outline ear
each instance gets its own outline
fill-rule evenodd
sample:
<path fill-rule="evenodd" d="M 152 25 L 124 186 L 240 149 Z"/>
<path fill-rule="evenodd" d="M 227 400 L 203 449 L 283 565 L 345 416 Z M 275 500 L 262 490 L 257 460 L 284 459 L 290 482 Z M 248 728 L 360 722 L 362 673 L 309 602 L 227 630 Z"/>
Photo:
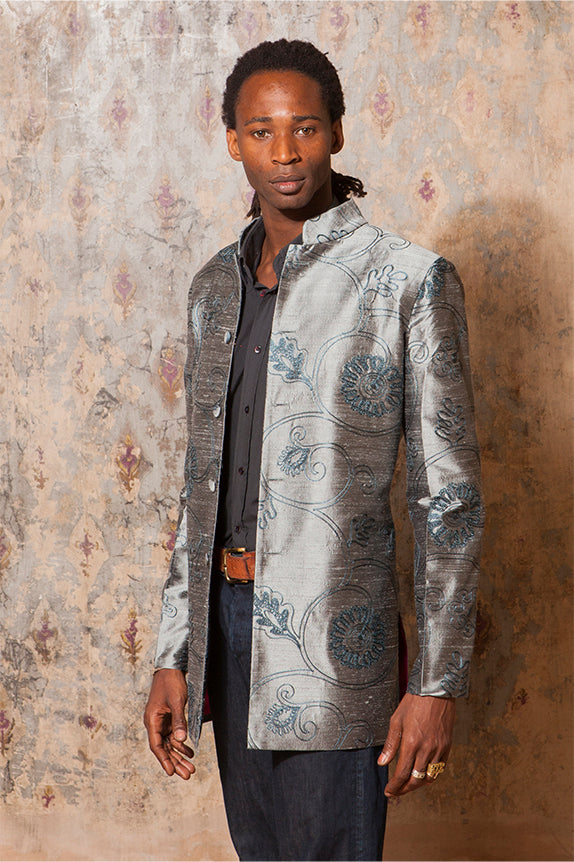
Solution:
<path fill-rule="evenodd" d="M 240 162 L 243 161 L 239 150 L 237 134 L 236 130 L 232 129 L 227 129 L 226 131 L 227 145 L 229 154 L 233 160 Z"/>
<path fill-rule="evenodd" d="M 341 118 L 332 124 L 332 137 L 331 154 L 335 154 L 341 151 L 344 145 L 344 136 Z"/>

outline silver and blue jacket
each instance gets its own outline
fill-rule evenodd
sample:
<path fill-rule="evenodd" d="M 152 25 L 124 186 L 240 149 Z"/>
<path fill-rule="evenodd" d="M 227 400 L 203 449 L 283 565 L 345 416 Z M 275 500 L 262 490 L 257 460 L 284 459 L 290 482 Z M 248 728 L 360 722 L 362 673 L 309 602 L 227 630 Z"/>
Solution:
<path fill-rule="evenodd" d="M 463 289 L 453 264 L 393 233 L 368 224 L 352 199 L 303 224 L 303 243 L 289 246 L 279 283 L 268 361 L 256 548 L 248 747 L 291 750 L 354 748 L 383 744 L 398 697 L 398 589 L 395 572 L 395 535 L 389 497 L 401 434 L 405 437 L 408 509 L 414 532 L 414 590 L 420 650 L 409 676 L 410 693 L 446 697 L 467 695 L 474 634 L 481 531 L 484 519 L 481 495 L 479 453 L 475 432 Z M 188 355 L 186 365 L 187 445 L 184 500 L 163 601 L 155 667 L 180 668 L 187 675 L 190 740 L 196 745 L 201 730 L 208 629 L 209 598 L 228 383 L 241 299 L 238 242 L 221 250 L 193 279 L 188 302 Z"/>

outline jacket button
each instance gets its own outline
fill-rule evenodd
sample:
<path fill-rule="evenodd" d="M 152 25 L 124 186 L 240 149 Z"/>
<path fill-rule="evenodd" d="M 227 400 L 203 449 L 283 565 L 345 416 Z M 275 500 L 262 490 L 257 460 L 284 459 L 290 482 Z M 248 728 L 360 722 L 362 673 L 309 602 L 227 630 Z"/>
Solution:
<path fill-rule="evenodd" d="M 224 342 L 225 344 L 229 344 L 231 340 L 231 333 L 230 331 L 226 331 L 224 335 Z"/>
<path fill-rule="evenodd" d="M 221 409 L 220 405 L 216 405 L 213 410 L 213 414 L 215 418 L 219 417 L 219 416 L 221 413 Z"/>
<path fill-rule="evenodd" d="M 216 488 L 216 484 L 214 480 L 212 479 L 211 478 L 208 482 L 209 491 L 214 492 Z"/>

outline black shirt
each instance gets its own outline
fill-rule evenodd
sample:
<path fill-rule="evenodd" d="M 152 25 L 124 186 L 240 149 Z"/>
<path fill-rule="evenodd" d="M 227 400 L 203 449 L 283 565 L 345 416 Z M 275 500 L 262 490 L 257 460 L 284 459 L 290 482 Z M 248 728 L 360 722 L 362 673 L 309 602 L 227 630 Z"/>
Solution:
<path fill-rule="evenodd" d="M 242 287 L 242 307 L 233 356 L 227 401 L 216 535 L 216 545 L 223 547 L 242 547 L 248 550 L 255 550 L 266 381 L 266 375 L 270 338 L 278 285 L 289 244 L 282 249 L 272 263 L 278 281 L 273 288 L 268 288 L 254 279 L 260 261 L 265 232 L 262 220 L 257 220 L 244 234 L 240 251 L 240 268 Z M 301 244 L 302 239 L 300 235 L 292 242 Z"/>

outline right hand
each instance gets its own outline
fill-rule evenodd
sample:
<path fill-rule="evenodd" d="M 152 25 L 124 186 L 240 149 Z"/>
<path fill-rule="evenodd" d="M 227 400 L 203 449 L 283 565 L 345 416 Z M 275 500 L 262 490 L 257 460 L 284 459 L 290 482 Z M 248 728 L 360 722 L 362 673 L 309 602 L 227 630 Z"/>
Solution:
<path fill-rule="evenodd" d="M 171 777 L 174 773 L 187 781 L 195 771 L 193 764 L 189 762 L 195 753 L 184 743 L 187 736 L 187 726 L 185 718 L 185 707 L 187 699 L 187 688 L 183 671 L 176 669 L 159 669 L 154 675 L 150 692 L 144 715 L 144 723 L 147 731 L 150 749 L 159 761 L 165 772 Z"/>

